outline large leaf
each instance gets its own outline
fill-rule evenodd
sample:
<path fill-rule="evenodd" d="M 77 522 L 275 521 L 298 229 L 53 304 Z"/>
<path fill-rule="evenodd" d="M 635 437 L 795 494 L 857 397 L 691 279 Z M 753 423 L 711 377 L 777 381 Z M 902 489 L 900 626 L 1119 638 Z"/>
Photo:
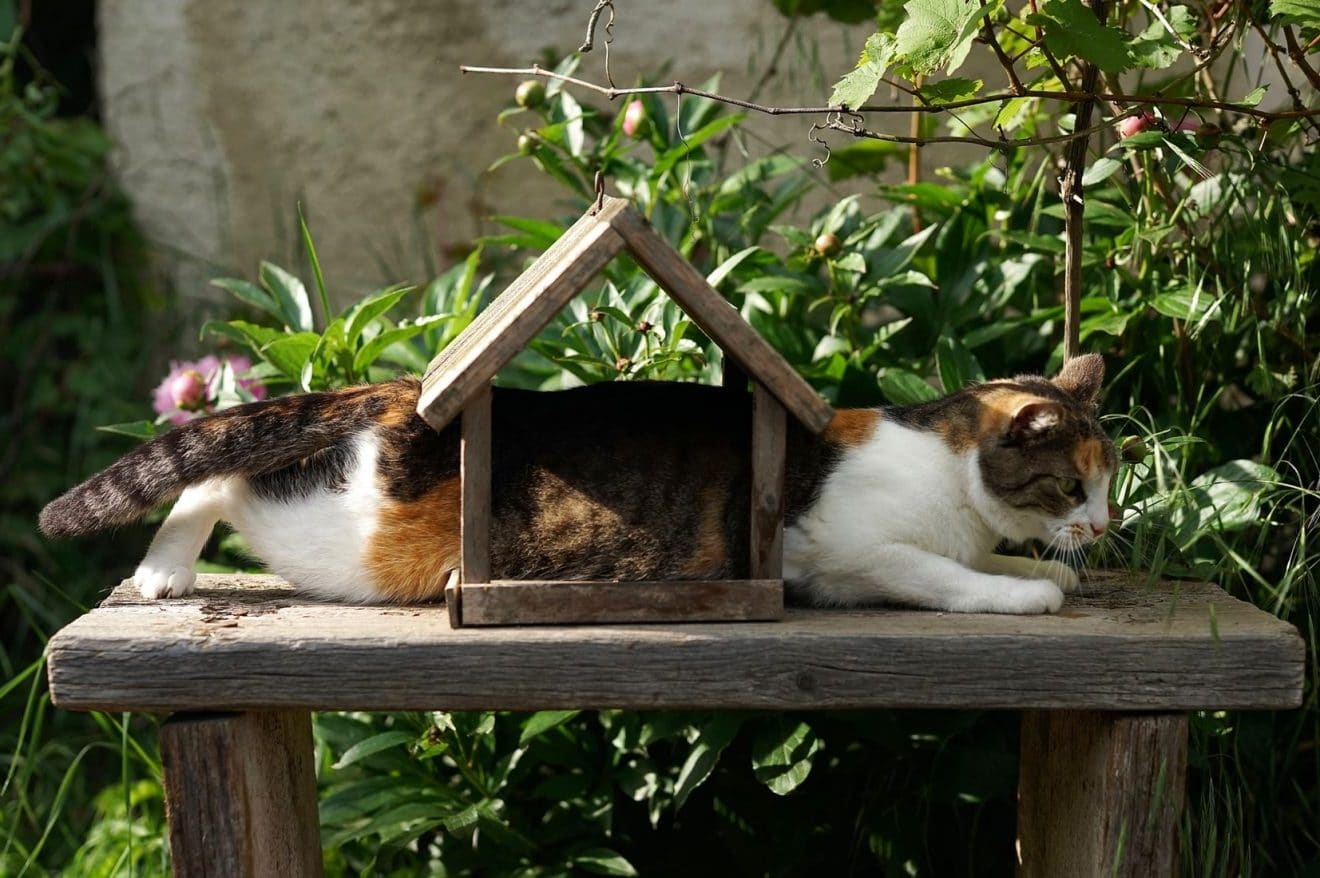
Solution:
<path fill-rule="evenodd" d="M 994 13 L 1002 4 L 1002 0 L 994 0 L 983 7 L 977 0 L 910 0 L 905 6 L 906 17 L 896 34 L 898 56 L 916 73 L 928 74 L 944 67 L 950 75 L 959 68 L 965 59 L 984 16 Z"/>
<path fill-rule="evenodd" d="M 815 755 L 824 745 L 806 723 L 778 718 L 759 732 L 752 745 L 752 763 L 755 776 L 777 795 L 786 795 L 798 787 L 809 775 Z"/>
<path fill-rule="evenodd" d="M 211 285 L 225 289 L 242 301 L 256 307 L 277 319 L 283 320 L 283 313 L 273 297 L 263 289 L 247 281 L 233 278 L 217 278 L 210 281 Z"/>
<path fill-rule="evenodd" d="M 389 311 L 405 296 L 415 289 L 410 286 L 392 286 L 370 295 L 353 309 L 347 325 L 346 340 L 350 346 L 355 345 L 365 330 L 375 318 Z"/>
<path fill-rule="evenodd" d="M 733 739 L 742 721 L 742 717 L 731 714 L 721 713 L 716 715 L 699 729 L 688 757 L 681 769 L 675 784 L 674 795 L 675 809 L 681 808 L 691 793 L 707 779 L 714 769 L 723 751 Z"/>
<path fill-rule="evenodd" d="M 268 262 L 261 262 L 259 274 L 262 284 L 278 304 L 281 317 L 286 327 L 298 331 L 309 331 L 313 328 L 310 302 L 303 282 L 278 266 Z"/>
<path fill-rule="evenodd" d="M 897 368 L 885 369 L 878 379 L 881 391 L 891 403 L 899 405 L 910 405 L 931 401 L 940 397 L 939 391 L 913 372 Z"/>
<path fill-rule="evenodd" d="M 939 105 L 952 103 L 974 97 L 978 94 L 983 85 L 983 80 L 972 80 L 964 78 L 949 78 L 937 82 L 924 85 L 919 89 L 920 95 L 930 104 Z"/>
<path fill-rule="evenodd" d="M 363 740 L 348 749 L 332 767 L 336 769 L 342 769 L 367 757 L 388 749 L 404 745 L 412 742 L 416 736 L 402 731 L 387 731 L 370 737 Z"/>
<path fill-rule="evenodd" d="M 1279 482 L 1279 474 L 1271 467 L 1244 459 L 1238 459 L 1222 465 L 1200 475 L 1188 486 L 1196 502 L 1199 514 L 1198 532 L 1207 527 L 1216 527 L 1222 530 L 1236 530 L 1258 522 L 1261 499 Z"/>
<path fill-rule="evenodd" d="M 519 741 L 520 745 L 524 745 L 540 735 L 567 722 L 579 714 L 579 710 L 552 710 L 550 711 L 540 711 L 531 715 L 524 724 Z"/>
<path fill-rule="evenodd" d="M 590 848 L 577 855 L 573 859 L 573 865 L 582 871 L 597 874 L 616 876 L 636 876 L 638 872 L 625 857 L 611 850 L 603 848 Z"/>
<path fill-rule="evenodd" d="M 1091 9 L 1078 0 L 1049 0 L 1041 6 L 1041 13 L 1028 15 L 1027 21 L 1044 29 L 1046 46 L 1064 60 L 1074 55 L 1092 63 L 1106 72 L 1117 73 L 1127 70 L 1135 64 L 1129 35 L 1122 30 L 1101 24 Z"/>
<path fill-rule="evenodd" d="M 1269 13 L 1273 16 L 1282 16 L 1285 23 L 1300 25 L 1304 27 L 1320 28 L 1320 0 L 1271 0 Z"/>
<path fill-rule="evenodd" d="M 841 105 L 854 109 L 861 107 L 873 95 L 886 71 L 893 61 L 896 50 L 896 40 L 891 34 L 877 32 L 868 37 L 855 69 L 843 77 L 835 86 L 829 100 L 831 105 Z"/>
<path fill-rule="evenodd" d="M 1174 64 L 1186 51 L 1183 47 L 1196 33 L 1196 18 L 1187 6 L 1178 5 L 1170 8 L 1164 15 L 1164 20 L 1154 20 L 1133 42 L 1131 48 L 1134 59 L 1139 66 L 1154 69 L 1164 69 Z"/>

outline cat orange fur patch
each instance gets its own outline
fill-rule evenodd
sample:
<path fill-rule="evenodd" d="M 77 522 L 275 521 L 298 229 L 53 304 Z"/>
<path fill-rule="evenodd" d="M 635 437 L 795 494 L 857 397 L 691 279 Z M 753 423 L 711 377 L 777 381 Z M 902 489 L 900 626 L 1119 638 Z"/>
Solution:
<path fill-rule="evenodd" d="M 365 564 L 378 589 L 387 600 L 399 602 L 421 601 L 441 598 L 449 573 L 460 565 L 460 518 L 461 482 L 455 477 L 441 483 L 418 499 L 410 502 L 385 501 L 379 514 L 378 526 L 367 548 Z"/>
<path fill-rule="evenodd" d="M 835 411 L 834 416 L 824 430 L 823 437 L 827 443 L 854 447 L 863 444 L 874 432 L 881 416 L 879 411 L 872 409 L 840 409 Z"/>
<path fill-rule="evenodd" d="M 1073 450 L 1072 460 L 1077 470 L 1085 479 L 1094 479 L 1099 477 L 1105 466 L 1105 456 L 1104 449 L 1100 441 L 1094 438 L 1087 438 L 1080 441 Z"/>
<path fill-rule="evenodd" d="M 691 558 L 682 568 L 681 575 L 696 578 L 716 577 L 727 559 L 725 537 L 724 510 L 725 495 L 722 490 L 709 486 L 700 492 L 700 520 L 696 550 Z"/>

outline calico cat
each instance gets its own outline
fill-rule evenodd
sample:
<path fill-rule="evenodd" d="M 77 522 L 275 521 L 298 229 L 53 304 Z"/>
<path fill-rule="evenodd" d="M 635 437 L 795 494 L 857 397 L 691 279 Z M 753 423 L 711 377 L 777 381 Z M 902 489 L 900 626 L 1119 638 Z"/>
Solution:
<path fill-rule="evenodd" d="M 1071 359 L 1053 380 L 1032 376 L 987 382 L 920 406 L 840 410 L 820 437 L 790 421 L 786 483 L 785 579 L 802 598 L 819 605 L 894 603 L 953 612 L 1053 613 L 1079 581 L 1061 562 L 994 555 L 1000 540 L 1039 540 L 1074 550 L 1098 538 L 1106 528 L 1108 487 L 1116 465 L 1115 449 L 1095 419 L 1094 405 L 1104 373 L 1098 354 Z M 459 426 L 433 431 L 414 413 L 421 383 L 404 378 L 385 384 L 245 404 L 187 424 L 141 446 L 44 508 L 39 525 L 51 537 L 84 534 L 130 522 L 178 497 L 133 577 L 145 598 L 186 596 L 195 584 L 194 563 L 218 520 L 232 524 L 270 569 L 304 591 L 329 599 L 367 603 L 436 600 L 459 565 Z M 750 395 L 721 388 L 675 383 L 605 383 L 550 394 L 496 388 L 493 398 L 491 565 L 495 579 L 702 579 L 748 576 Z"/>

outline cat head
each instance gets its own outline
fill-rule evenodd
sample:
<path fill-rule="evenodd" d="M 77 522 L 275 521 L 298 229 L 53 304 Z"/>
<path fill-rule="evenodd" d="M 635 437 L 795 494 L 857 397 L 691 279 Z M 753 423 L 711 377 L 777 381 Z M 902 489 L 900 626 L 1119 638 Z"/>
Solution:
<path fill-rule="evenodd" d="M 1092 354 L 1069 359 L 1053 379 L 1030 375 L 982 384 L 967 391 L 977 405 L 975 438 L 977 478 L 973 478 L 975 499 L 983 515 L 1008 539 L 1019 541 L 1035 539 L 1066 550 L 1075 550 L 1101 537 L 1109 522 L 1108 490 L 1117 465 L 1116 449 L 1097 421 L 1096 404 L 1105 372 L 1102 357 Z"/>

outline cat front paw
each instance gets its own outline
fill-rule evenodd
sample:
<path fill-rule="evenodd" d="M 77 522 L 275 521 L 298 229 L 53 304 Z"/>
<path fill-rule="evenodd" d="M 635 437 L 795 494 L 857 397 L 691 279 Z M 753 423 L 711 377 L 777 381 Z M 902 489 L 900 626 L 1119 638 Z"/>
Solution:
<path fill-rule="evenodd" d="M 1056 613 L 1061 607 L 1064 599 L 1062 590 L 1056 582 L 1044 579 L 1019 581 L 1013 584 L 1002 597 L 1002 601 L 998 612 L 1010 614 L 1031 614 Z"/>
<path fill-rule="evenodd" d="M 135 570 L 134 583 L 143 597 L 149 600 L 186 596 L 192 592 L 196 581 L 196 574 L 191 566 L 167 563 L 156 563 L 145 561 Z"/>
<path fill-rule="evenodd" d="M 1058 586 L 1064 594 L 1071 594 L 1078 589 L 1080 582 L 1078 575 L 1070 566 L 1058 561 L 1050 560 L 1045 563 L 1044 574 Z"/>

